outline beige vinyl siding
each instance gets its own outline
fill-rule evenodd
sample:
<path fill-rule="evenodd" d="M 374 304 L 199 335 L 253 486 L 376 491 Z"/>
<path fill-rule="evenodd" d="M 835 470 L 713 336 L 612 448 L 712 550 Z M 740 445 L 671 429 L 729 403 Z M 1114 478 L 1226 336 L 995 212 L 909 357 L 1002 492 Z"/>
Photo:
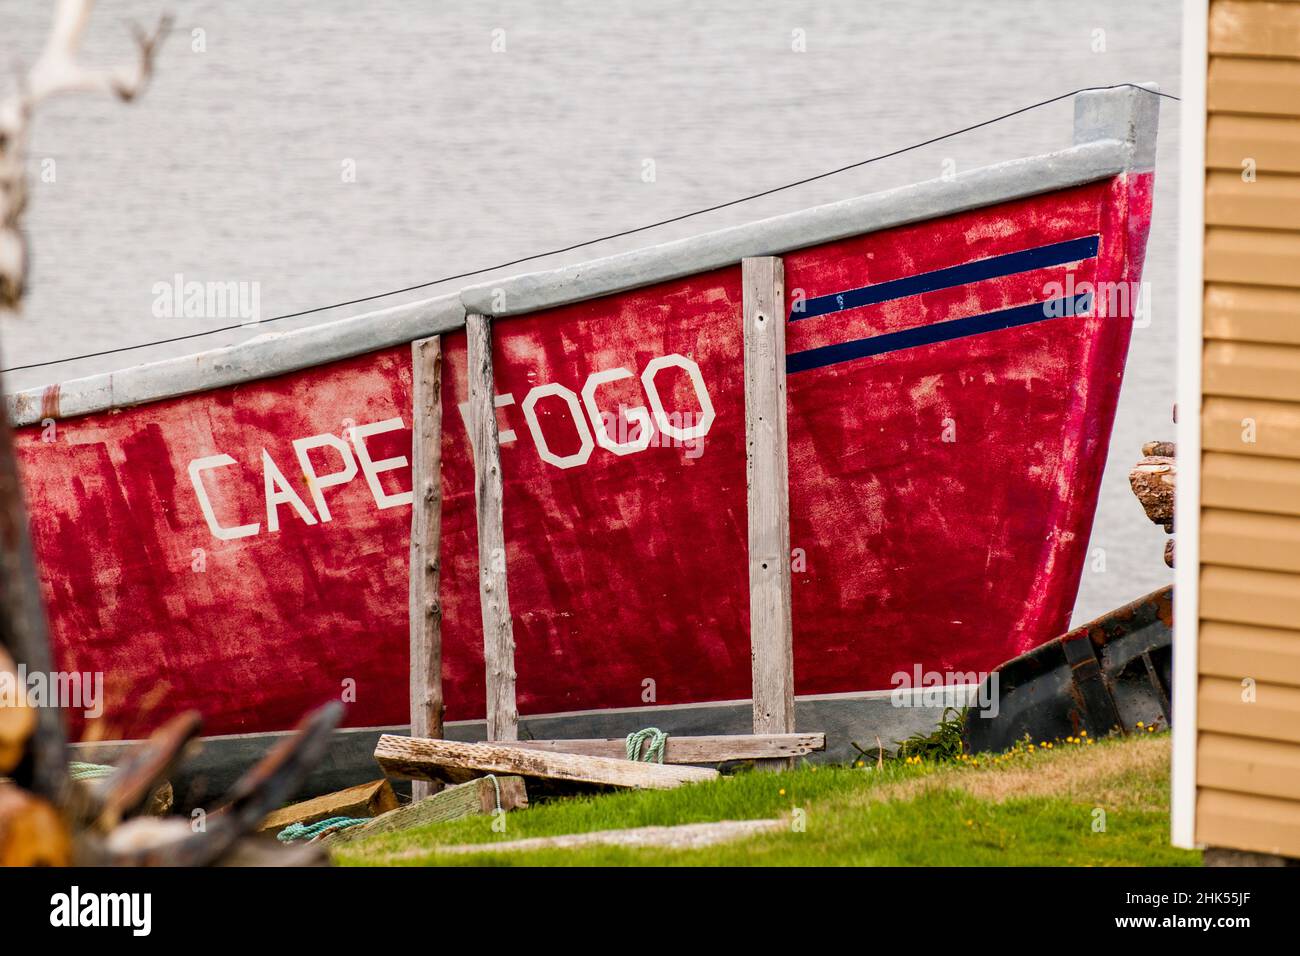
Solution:
<path fill-rule="evenodd" d="M 1300 789 L 1300 748 L 1281 742 L 1247 739 L 1204 732 L 1198 738 L 1198 763 L 1202 769 L 1201 780 L 1215 789 L 1285 799 Z"/>
<path fill-rule="evenodd" d="M 1242 285 L 1207 284 L 1204 297 L 1204 332 L 1208 339 L 1300 345 L 1300 322 L 1296 318 L 1300 313 L 1300 290 Z"/>
<path fill-rule="evenodd" d="M 1300 4 L 1288 2 L 1262 2 L 1258 0 L 1217 0 L 1210 6 L 1209 27 L 1209 51 L 1212 57 L 1231 55 L 1235 56 L 1300 59 Z"/>
<path fill-rule="evenodd" d="M 1215 397 L 1206 391 L 1202 413 L 1203 450 L 1210 451 L 1300 459 L 1300 408 L 1296 404 L 1261 400 L 1247 400 L 1234 397 Z M 1212 343 L 1206 342 L 1207 350 Z"/>
<path fill-rule="evenodd" d="M 1261 115 L 1284 117 L 1300 117 L 1300 101 L 1294 93 L 1300 85 L 1300 61 L 1258 60 L 1213 55 L 1208 68 L 1207 87 L 1207 125 L 1219 114 Z"/>
<path fill-rule="evenodd" d="M 1203 390 L 1197 722 L 1197 840 L 1205 844 L 1300 857 L 1300 3 L 1253 0 L 1217 0 L 1210 5 L 1206 137 Z"/>
<path fill-rule="evenodd" d="M 1291 117 L 1249 116 L 1224 113 L 1207 117 L 1206 164 L 1210 170 L 1232 170 L 1234 174 L 1240 173 L 1244 156 L 1254 159 L 1258 171 L 1280 173 L 1300 173 L 1300 120 Z"/>
<path fill-rule="evenodd" d="M 1240 455 L 1207 452 L 1203 455 L 1201 497 L 1202 505 L 1248 512 L 1260 512 L 1284 515 L 1300 516 L 1300 461 L 1281 458 L 1252 458 Z"/>
<path fill-rule="evenodd" d="M 1216 281 L 1300 288 L 1300 234 L 1291 231 L 1218 227 L 1207 227 L 1204 272 L 1205 281 Z"/>
<path fill-rule="evenodd" d="M 1296 801 L 1214 789 L 1202 786 L 1197 796 L 1197 838 L 1213 846 L 1242 849 L 1260 853 L 1295 856 L 1295 847 L 1300 846 L 1300 814 L 1296 813 Z"/>
<path fill-rule="evenodd" d="M 1200 638 L 1200 671 L 1203 675 L 1227 678 L 1240 682 L 1244 674 L 1267 674 L 1270 682 L 1300 688 L 1300 657 L 1294 653 L 1294 632 L 1289 630 L 1215 621 L 1204 621 Z"/>
<path fill-rule="evenodd" d="M 1203 563 L 1200 578 L 1201 621 L 1233 622 L 1278 628 L 1294 634 L 1296 620 L 1300 618 L 1300 576 L 1259 570 L 1209 565 Z"/>

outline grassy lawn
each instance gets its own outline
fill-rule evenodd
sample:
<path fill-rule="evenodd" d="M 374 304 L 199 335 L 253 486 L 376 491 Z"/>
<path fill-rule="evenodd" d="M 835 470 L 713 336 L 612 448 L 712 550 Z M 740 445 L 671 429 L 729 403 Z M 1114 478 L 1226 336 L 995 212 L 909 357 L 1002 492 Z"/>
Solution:
<path fill-rule="evenodd" d="M 1008 755 L 886 761 L 881 767 L 805 767 L 784 773 L 744 772 L 714 782 L 665 791 L 627 791 L 549 801 L 507 815 L 505 833 L 493 833 L 490 817 L 477 817 L 341 844 L 333 853 L 341 865 L 864 865 L 1080 865 L 1200 865 L 1200 854 L 1169 846 L 1169 736 L 1153 735 L 1091 743 L 1083 739 L 1019 748 Z M 781 829 L 725 844 L 693 849 L 595 846 L 504 852 L 491 847 L 500 841 L 636 827 L 775 818 L 785 821 Z M 483 852 L 452 855 L 438 849 L 451 844 L 483 844 Z"/>

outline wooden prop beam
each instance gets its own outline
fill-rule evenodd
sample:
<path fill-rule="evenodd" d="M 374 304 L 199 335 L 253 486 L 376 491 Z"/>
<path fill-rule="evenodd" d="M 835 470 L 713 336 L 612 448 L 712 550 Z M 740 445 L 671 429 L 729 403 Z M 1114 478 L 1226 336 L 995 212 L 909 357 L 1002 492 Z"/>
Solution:
<path fill-rule="evenodd" d="M 435 336 L 412 342 L 413 396 L 413 500 L 410 549 L 409 625 L 410 631 L 410 720 L 413 735 L 434 738 L 443 736 L 444 704 L 442 682 L 440 576 L 442 408 L 441 397 L 442 358 L 440 338 Z M 434 786 L 423 781 L 413 784 L 413 799 L 420 800 L 433 792 Z"/>
<path fill-rule="evenodd" d="M 263 831 L 278 831 L 294 823 L 310 824 L 336 816 L 359 817 L 376 817 L 398 808 L 398 801 L 387 779 L 382 779 L 291 805 L 275 811 L 265 818 L 256 829 Z"/>
<path fill-rule="evenodd" d="M 677 765 L 710 764 L 744 760 L 788 759 L 825 749 L 825 733 L 798 734 L 725 735 L 705 736 L 670 736 L 664 748 L 664 763 Z M 524 749 L 613 758 L 626 758 L 625 738 L 605 739 L 574 739 L 517 741 L 513 745 Z"/>
<path fill-rule="evenodd" d="M 392 777 L 462 782 L 489 773 L 514 775 L 578 783 L 649 789 L 671 789 L 683 784 L 718 779 L 716 769 L 663 765 L 611 758 L 529 750 L 519 746 L 489 743 L 475 744 L 382 735 L 375 750 L 375 758 L 386 774 Z"/>
<path fill-rule="evenodd" d="M 169 809 L 174 795 L 167 779 L 181 762 L 189 745 L 201 732 L 201 719 L 197 711 L 186 711 L 173 717 L 153 732 L 143 744 L 129 752 L 116 766 L 115 772 L 108 777 L 87 784 L 81 808 L 82 822 L 92 822 L 101 832 L 109 832 L 127 818 L 142 813 L 161 815 L 155 811 L 164 801 Z"/>
<path fill-rule="evenodd" d="M 329 840 L 331 844 L 468 817 L 493 813 L 498 806 L 498 787 L 500 807 L 506 812 L 527 807 L 528 801 L 524 780 L 517 776 L 503 776 L 492 779 L 480 777 L 465 783 L 449 787 L 430 797 L 387 812 L 366 823 L 338 831 L 330 835 Z"/>
<path fill-rule="evenodd" d="M 483 624 L 487 706 L 486 713 L 487 735 L 490 740 L 512 741 L 518 738 L 513 628 L 508 594 L 502 504 L 503 495 L 493 373 L 491 324 L 488 317 L 472 313 L 466 316 L 467 353 L 472 447 L 475 468 L 481 611 Z"/>
<path fill-rule="evenodd" d="M 755 734 L 786 734 L 794 731 L 794 695 L 791 596 L 786 397 L 785 302 L 783 261 L 775 256 L 742 259 L 744 380 L 745 388 L 750 618 L 753 694 L 753 729 Z"/>

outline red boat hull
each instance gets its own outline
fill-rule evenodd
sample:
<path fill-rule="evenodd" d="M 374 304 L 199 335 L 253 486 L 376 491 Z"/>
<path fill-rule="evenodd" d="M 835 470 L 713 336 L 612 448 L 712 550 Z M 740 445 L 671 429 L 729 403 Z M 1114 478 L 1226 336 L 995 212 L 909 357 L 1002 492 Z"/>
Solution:
<path fill-rule="evenodd" d="M 1066 630 L 1084 563 L 1132 322 L 1069 290 L 1138 282 L 1150 212 L 1151 174 L 1130 175 L 784 254 L 787 287 L 795 306 L 787 332 L 791 525 L 796 692 L 809 695 L 886 688 L 897 671 L 985 672 Z M 400 346 L 286 375 L 18 431 L 33 533 L 60 668 L 104 673 L 108 708 L 97 736 L 139 737 L 182 708 L 199 708 L 209 734 L 284 730 L 321 700 L 345 697 L 350 727 L 406 722 L 411 360 Z M 750 692 L 740 267 L 736 266 L 494 323 L 508 572 L 521 714 L 742 699 Z M 484 694 L 472 464 L 459 404 L 466 400 L 464 333 L 444 337 L 443 537 L 444 677 L 448 720 L 482 717 Z M 1082 307 L 1059 317 L 1024 316 L 1054 297 Z M 1045 250 L 1096 250 L 1061 263 Z M 601 438 L 600 412 L 617 420 Z"/>

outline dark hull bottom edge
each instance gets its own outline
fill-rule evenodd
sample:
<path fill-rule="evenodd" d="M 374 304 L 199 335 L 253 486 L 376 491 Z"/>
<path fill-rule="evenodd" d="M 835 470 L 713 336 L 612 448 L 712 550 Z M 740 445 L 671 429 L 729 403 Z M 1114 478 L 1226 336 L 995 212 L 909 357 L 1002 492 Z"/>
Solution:
<path fill-rule="evenodd" d="M 906 696 L 907 706 L 899 706 L 890 690 L 803 697 L 796 699 L 796 729 L 826 734 L 827 749 L 808 758 L 819 763 L 846 763 L 858 755 L 854 743 L 867 750 L 876 747 L 876 737 L 888 748 L 918 732 L 927 734 L 940 722 L 947 706 L 962 707 L 975 693 L 974 685 L 962 685 L 929 694 L 929 703 L 915 692 Z M 529 739 L 615 738 L 652 725 L 672 735 L 744 734 L 752 731 L 752 706 L 748 700 L 527 716 L 520 717 L 520 738 Z M 286 731 L 202 738 L 202 749 L 184 762 L 181 772 L 172 780 L 177 810 L 211 809 L 244 770 L 250 767 L 286 735 Z M 373 780 L 383 776 L 372 756 L 378 737 L 384 733 L 407 735 L 410 729 L 405 725 L 336 730 L 330 748 L 295 799 L 303 799 Z M 73 743 L 71 759 L 95 763 L 115 763 L 136 741 Z M 484 720 L 452 722 L 446 726 L 446 738 L 471 743 L 486 739 Z M 409 785 L 401 781 L 398 790 L 409 790 Z M 942 695 L 942 705 L 933 701 Z"/>

